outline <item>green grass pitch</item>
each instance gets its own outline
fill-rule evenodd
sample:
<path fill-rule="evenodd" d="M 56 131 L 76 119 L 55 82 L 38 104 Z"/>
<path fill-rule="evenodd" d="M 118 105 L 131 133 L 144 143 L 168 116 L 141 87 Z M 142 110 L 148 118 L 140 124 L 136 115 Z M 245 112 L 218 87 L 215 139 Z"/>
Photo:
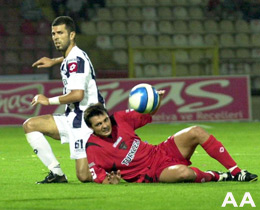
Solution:
<path fill-rule="evenodd" d="M 87 183 L 83 184 L 78 181 L 75 174 L 75 162 L 69 158 L 69 149 L 68 145 L 61 145 L 59 141 L 50 140 L 53 150 L 69 180 L 69 184 L 60 184 L 38 185 L 34 183 L 41 180 L 47 175 L 48 171 L 33 152 L 25 138 L 21 127 L 0 127 L 0 210 L 19 210 L 119 210 L 169 210 L 174 209 L 178 210 L 213 209 L 223 209 L 221 206 L 228 191 L 232 193 L 238 205 L 238 207 L 246 191 L 249 192 L 257 208 L 252 208 L 250 204 L 245 204 L 243 209 L 260 209 L 260 181 L 249 183 L 239 183 L 235 182 L 217 183 L 216 182 L 199 184 L 191 183 L 163 184 L 159 183 L 145 184 L 127 183 L 123 182 L 118 185 L 101 185 L 93 183 Z M 240 123 L 203 123 L 199 124 L 223 143 L 240 167 L 260 175 L 260 122 L 242 122 Z M 152 124 L 138 130 L 137 132 L 142 139 L 154 144 L 161 142 L 174 133 L 193 124 Z M 200 146 L 198 147 L 191 160 L 195 166 L 203 170 L 226 170 L 217 161 L 209 157 Z M 234 209 L 233 205 L 228 204 L 224 209 Z"/>

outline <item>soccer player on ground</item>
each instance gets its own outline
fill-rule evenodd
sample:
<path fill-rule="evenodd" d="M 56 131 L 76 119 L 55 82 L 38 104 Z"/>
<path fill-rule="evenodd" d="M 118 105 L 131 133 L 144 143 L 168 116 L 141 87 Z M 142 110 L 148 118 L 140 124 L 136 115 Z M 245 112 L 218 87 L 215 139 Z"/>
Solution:
<path fill-rule="evenodd" d="M 241 170 L 221 142 L 216 139 L 213 135 L 208 134 L 205 130 L 198 126 L 193 126 L 182 130 L 171 136 L 165 141 L 157 145 L 151 145 L 143 141 L 135 134 L 135 130 L 143 126 L 152 121 L 152 116 L 157 110 L 150 114 L 141 114 L 133 110 L 119 111 L 110 116 L 102 105 L 92 105 L 85 112 L 84 117 L 86 124 L 94 130 L 86 145 L 86 151 L 93 180 L 98 183 L 109 184 L 117 184 L 121 177 L 128 182 L 192 182 L 227 181 L 256 181 L 258 177 L 254 174 L 252 174 L 245 170 Z M 195 167 L 189 167 L 191 164 L 190 159 L 198 145 L 199 145 L 213 158 L 222 164 L 229 172 L 208 171 L 204 172 Z M 160 96 L 164 95 L 164 91 L 159 91 Z"/>
<path fill-rule="evenodd" d="M 50 98 L 40 94 L 36 95 L 31 102 L 32 106 L 39 104 L 44 105 L 51 105 L 66 104 L 65 113 L 57 115 L 46 115 L 33 117 L 24 122 L 23 126 L 27 140 L 37 155 L 43 163 L 50 171 L 49 175 L 42 181 L 36 183 L 66 183 L 67 179 L 62 170 L 59 163 L 54 155 L 49 143 L 46 139 L 44 135 L 49 136 L 57 140 L 61 140 L 61 143 L 70 143 L 70 155 L 71 159 L 76 159 L 76 173 L 79 180 L 83 182 L 91 181 L 89 170 L 86 157 L 85 146 L 88 137 L 93 131 L 86 126 L 83 118 L 84 112 L 89 105 L 94 103 L 105 103 L 99 92 L 96 83 L 94 69 L 89 58 L 86 53 L 76 46 L 75 39 L 76 34 L 74 21 L 69 16 L 60 16 L 53 21 L 52 26 L 52 39 L 57 50 L 61 52 L 64 58 L 60 68 L 64 87 L 62 95 Z M 48 67 L 60 62 L 62 58 L 55 59 L 43 58 L 32 64 L 39 68 L 44 67 Z"/>

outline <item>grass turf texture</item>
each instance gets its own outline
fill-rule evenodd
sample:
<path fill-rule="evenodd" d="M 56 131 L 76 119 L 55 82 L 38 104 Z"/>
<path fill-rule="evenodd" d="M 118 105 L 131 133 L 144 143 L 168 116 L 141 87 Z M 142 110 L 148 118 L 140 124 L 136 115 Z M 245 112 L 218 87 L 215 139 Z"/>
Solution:
<path fill-rule="evenodd" d="M 34 183 L 41 180 L 47 175 L 48 171 L 33 152 L 25 138 L 21 127 L 0 127 L 0 209 L 41 210 L 70 210 L 74 209 L 78 210 L 85 209 L 89 210 L 93 209 L 116 210 L 165 210 L 176 209 L 180 210 L 185 209 L 189 210 L 200 209 L 220 209 L 227 193 L 231 191 L 239 207 L 239 205 L 245 193 L 249 191 L 256 206 L 256 209 L 260 208 L 260 181 L 251 183 L 226 182 L 218 183 L 213 182 L 200 184 L 192 183 L 164 184 L 160 183 L 145 184 L 127 183 L 123 182 L 118 185 L 101 185 L 93 183 L 80 183 L 77 179 L 75 173 L 75 165 L 74 161 L 69 159 L 69 149 L 68 145 L 60 145 L 60 141 L 50 140 L 53 150 L 69 180 L 69 184 L 60 184 L 38 185 Z M 212 134 L 223 143 L 241 168 L 246 169 L 260 175 L 259 159 L 260 155 L 259 143 L 260 143 L 260 122 L 244 123 L 209 123 L 201 124 L 208 132 Z M 137 131 L 139 136 L 150 143 L 156 144 L 166 139 L 170 135 L 192 124 L 151 124 Z M 204 170 L 218 170 L 225 171 L 224 167 L 220 165 L 217 161 L 209 157 L 200 146 L 198 147 L 191 160 L 194 166 Z M 233 205 L 229 204 L 224 209 L 234 209 Z M 245 204 L 244 209 L 252 209 L 250 204 Z"/>

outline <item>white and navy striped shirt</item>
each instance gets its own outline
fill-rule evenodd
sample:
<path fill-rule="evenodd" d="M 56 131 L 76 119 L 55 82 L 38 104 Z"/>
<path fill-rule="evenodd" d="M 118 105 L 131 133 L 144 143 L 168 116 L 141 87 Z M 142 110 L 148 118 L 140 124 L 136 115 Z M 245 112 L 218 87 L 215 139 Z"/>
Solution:
<path fill-rule="evenodd" d="M 99 103 L 104 103 L 104 98 L 100 95 L 95 79 L 95 74 L 93 66 L 87 54 L 76 46 L 74 46 L 71 50 L 68 55 L 63 61 L 60 68 L 61 72 L 62 79 L 64 87 L 63 90 L 63 94 L 67 94 L 72 90 L 84 90 L 84 97 L 82 101 L 74 103 L 67 104 L 65 110 L 65 114 L 68 115 L 74 113 L 75 117 L 73 121 L 73 128 L 80 128 L 83 117 L 84 111 L 92 104 Z"/>

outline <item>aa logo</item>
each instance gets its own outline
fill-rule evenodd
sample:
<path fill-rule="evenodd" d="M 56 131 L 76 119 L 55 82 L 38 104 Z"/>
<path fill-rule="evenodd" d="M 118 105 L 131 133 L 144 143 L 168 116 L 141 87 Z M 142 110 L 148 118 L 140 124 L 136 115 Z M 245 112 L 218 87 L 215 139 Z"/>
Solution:
<path fill-rule="evenodd" d="M 248 192 L 246 192 L 243 197 L 241 202 L 240 203 L 239 207 L 244 207 L 244 205 L 251 205 L 251 207 L 256 207 L 256 206 L 250 193 Z M 232 205 L 234 206 L 232 207 L 238 207 L 238 205 L 232 193 L 233 192 L 228 192 L 223 202 L 221 207 L 226 207 L 227 204 Z"/>

